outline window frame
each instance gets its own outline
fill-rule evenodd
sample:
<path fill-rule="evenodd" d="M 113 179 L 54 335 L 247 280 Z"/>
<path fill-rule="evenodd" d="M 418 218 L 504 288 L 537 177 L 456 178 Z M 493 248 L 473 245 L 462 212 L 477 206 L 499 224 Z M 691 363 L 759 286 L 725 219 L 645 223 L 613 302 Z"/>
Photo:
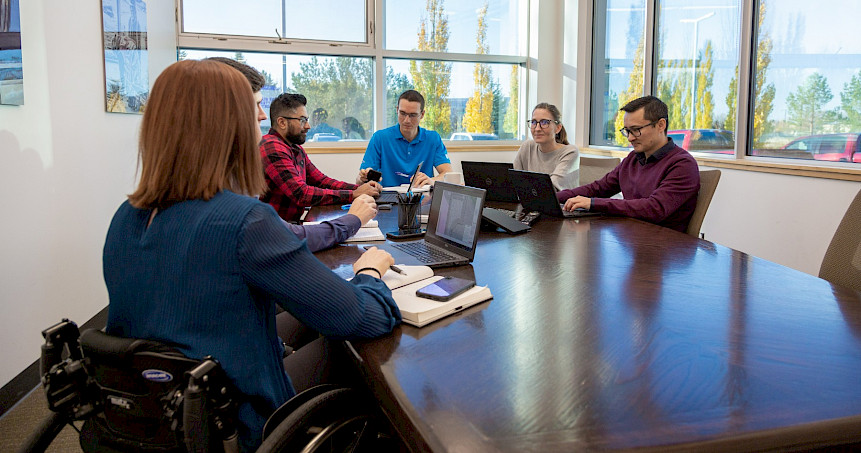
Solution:
<path fill-rule="evenodd" d="M 530 74 L 534 68 L 534 58 L 524 56 L 392 50 L 384 49 L 384 38 L 385 30 L 376 24 L 385 24 L 384 11 L 384 0 L 366 0 L 368 43 L 358 43 L 335 41 L 271 38 L 248 36 L 189 33 L 182 31 L 182 0 L 176 0 L 176 44 L 178 49 L 206 50 L 297 55 L 314 55 L 326 57 L 368 57 L 372 59 L 374 70 L 374 92 L 373 97 L 375 131 L 385 127 L 385 114 L 381 111 L 385 101 L 385 59 L 416 60 L 432 60 L 449 62 L 511 64 L 520 66 L 519 103 L 518 110 L 520 115 L 525 119 L 526 97 L 532 83 Z M 356 148 L 355 142 L 328 142 L 324 144 L 308 143 L 306 147 L 335 148 Z M 530 28 L 527 24 L 521 45 L 527 55 L 530 48 Z M 515 143 L 519 146 L 522 140 L 499 140 L 496 144 L 510 147 Z M 527 15 L 525 23 L 529 24 L 532 0 L 524 0 L 526 4 L 524 10 Z M 488 148 L 480 142 L 463 144 L 467 147 Z M 459 148 L 463 142 L 457 142 Z"/>

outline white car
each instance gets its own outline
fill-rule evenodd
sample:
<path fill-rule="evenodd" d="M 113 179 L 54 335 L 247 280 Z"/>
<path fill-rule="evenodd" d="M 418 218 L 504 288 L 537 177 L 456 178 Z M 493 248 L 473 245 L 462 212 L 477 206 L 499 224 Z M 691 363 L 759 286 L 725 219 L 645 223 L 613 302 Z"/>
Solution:
<path fill-rule="evenodd" d="M 497 135 L 489 133 L 477 133 L 460 132 L 452 134 L 449 140 L 457 141 L 470 140 L 498 140 Z"/>

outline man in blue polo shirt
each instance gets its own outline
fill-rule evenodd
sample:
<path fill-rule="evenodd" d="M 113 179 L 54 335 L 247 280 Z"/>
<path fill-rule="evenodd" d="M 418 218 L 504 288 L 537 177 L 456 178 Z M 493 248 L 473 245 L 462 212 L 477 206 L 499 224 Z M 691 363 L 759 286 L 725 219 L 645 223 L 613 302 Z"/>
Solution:
<path fill-rule="evenodd" d="M 432 183 L 437 180 L 442 180 L 445 173 L 451 171 L 452 167 L 441 139 L 437 132 L 420 128 L 419 124 L 424 117 L 425 98 L 416 90 L 407 90 L 398 97 L 398 125 L 375 132 L 370 140 L 361 165 L 357 183 L 362 184 L 366 182 L 369 168 L 382 172 L 381 184 L 386 187 L 396 186 L 408 182 L 419 164 L 423 162 L 422 167 L 414 182 L 415 187 Z M 434 167 L 439 175 L 432 178 Z"/>

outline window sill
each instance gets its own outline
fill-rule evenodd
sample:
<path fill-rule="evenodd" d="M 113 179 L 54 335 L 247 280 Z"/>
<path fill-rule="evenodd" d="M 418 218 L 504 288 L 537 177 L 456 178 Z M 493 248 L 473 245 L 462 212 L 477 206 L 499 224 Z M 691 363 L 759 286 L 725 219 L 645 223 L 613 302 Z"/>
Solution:
<path fill-rule="evenodd" d="M 448 152 L 496 152 L 517 151 L 522 143 L 521 141 L 502 140 L 491 144 L 487 141 L 469 141 L 465 144 L 449 141 L 444 141 L 446 148 Z M 339 143 L 333 143 L 324 144 L 306 143 L 303 147 L 308 154 L 341 154 L 364 153 L 367 146 L 367 142 Z"/>
<path fill-rule="evenodd" d="M 786 159 L 762 157 L 748 157 L 737 159 L 731 156 L 723 157 L 712 156 L 704 153 L 692 153 L 699 164 L 704 166 L 737 170 L 820 178 L 861 182 L 861 166 L 855 164 L 837 163 L 823 165 L 816 161 L 800 163 L 790 162 Z M 631 151 L 607 148 L 580 148 L 582 153 L 624 158 Z"/>

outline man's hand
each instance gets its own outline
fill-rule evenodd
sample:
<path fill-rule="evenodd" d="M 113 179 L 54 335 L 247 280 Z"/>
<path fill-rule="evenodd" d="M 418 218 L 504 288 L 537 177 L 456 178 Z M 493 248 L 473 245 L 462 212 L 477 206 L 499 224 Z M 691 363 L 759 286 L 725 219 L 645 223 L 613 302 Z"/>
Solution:
<path fill-rule="evenodd" d="M 425 185 L 433 185 L 434 181 L 432 179 L 422 172 L 418 172 L 414 179 L 412 187 L 417 188 L 421 187 Z"/>
<path fill-rule="evenodd" d="M 377 206 L 373 197 L 366 195 L 361 195 L 352 200 L 348 214 L 352 214 L 356 216 L 360 219 L 362 226 L 370 220 L 375 217 L 377 210 Z"/>
<path fill-rule="evenodd" d="M 591 210 L 591 198 L 587 197 L 579 196 L 575 196 L 565 201 L 563 209 L 566 211 L 573 211 L 576 209 L 581 208 L 587 210 Z"/>
<path fill-rule="evenodd" d="M 357 177 L 356 182 L 357 185 L 361 185 L 368 182 L 369 181 L 367 176 L 369 171 L 371 168 L 369 167 L 364 169 L 360 169 L 360 170 Z"/>
<path fill-rule="evenodd" d="M 369 195 L 373 197 L 378 197 L 382 188 L 380 184 L 374 181 L 369 181 L 356 188 L 358 189 L 353 190 L 353 199 L 357 198 L 361 195 Z"/>

